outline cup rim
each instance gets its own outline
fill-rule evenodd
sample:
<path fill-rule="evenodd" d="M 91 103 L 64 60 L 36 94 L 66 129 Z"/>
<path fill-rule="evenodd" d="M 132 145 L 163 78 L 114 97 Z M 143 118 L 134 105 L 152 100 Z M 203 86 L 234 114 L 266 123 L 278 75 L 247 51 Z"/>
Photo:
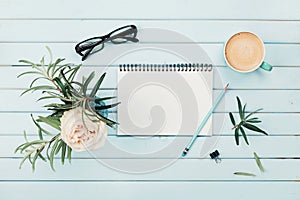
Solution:
<path fill-rule="evenodd" d="M 262 39 L 256 34 L 250 31 L 240 31 L 238 32 L 237 32 L 233 34 L 228 38 L 224 44 L 223 50 L 223 54 L 225 61 L 227 65 L 228 66 L 235 71 L 242 73 L 247 73 L 252 72 L 258 69 L 262 64 L 265 58 L 265 45 Z M 239 70 L 230 65 L 228 61 L 227 60 L 225 52 L 226 47 L 230 39 L 234 37 L 236 35 L 240 33 L 248 33 L 252 34 L 258 38 L 262 44 L 263 46 L 263 56 L 259 64 L 260 65 L 258 65 L 254 68 L 250 70 L 246 71 Z"/>

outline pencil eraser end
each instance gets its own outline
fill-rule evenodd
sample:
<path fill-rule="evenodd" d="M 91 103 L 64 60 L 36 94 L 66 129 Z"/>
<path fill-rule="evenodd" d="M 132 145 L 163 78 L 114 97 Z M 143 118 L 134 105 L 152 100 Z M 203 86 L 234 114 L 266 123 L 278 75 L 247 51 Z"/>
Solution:
<path fill-rule="evenodd" d="M 184 151 L 181 156 L 184 157 L 187 155 L 186 151 L 185 153 Z"/>

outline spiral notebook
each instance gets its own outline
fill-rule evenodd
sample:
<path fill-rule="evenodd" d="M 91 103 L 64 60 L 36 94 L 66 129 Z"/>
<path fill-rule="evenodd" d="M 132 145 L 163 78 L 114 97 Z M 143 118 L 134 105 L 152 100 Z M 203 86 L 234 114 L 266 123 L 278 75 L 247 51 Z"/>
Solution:
<path fill-rule="evenodd" d="M 204 117 L 212 105 L 212 84 L 213 76 L 211 64 L 199 64 L 194 64 L 128 64 L 120 65 L 118 71 L 118 101 L 122 103 L 118 107 L 118 135 L 193 135 Z M 210 118 L 200 134 L 203 135 L 211 135 L 212 127 L 212 119 Z"/>

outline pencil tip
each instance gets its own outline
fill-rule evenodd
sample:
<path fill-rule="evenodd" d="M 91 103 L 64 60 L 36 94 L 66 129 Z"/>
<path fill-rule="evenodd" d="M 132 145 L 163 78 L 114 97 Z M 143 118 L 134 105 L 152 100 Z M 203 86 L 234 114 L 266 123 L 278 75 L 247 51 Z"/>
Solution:
<path fill-rule="evenodd" d="M 228 86 L 229 88 L 229 84 L 228 82 L 224 89 L 225 90 L 227 90 Z"/>

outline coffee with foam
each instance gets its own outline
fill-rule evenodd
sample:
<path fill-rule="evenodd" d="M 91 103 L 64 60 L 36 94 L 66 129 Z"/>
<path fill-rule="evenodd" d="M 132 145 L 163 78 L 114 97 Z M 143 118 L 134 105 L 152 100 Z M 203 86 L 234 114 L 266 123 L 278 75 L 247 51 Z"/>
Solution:
<path fill-rule="evenodd" d="M 245 72 L 251 71 L 254 70 L 260 66 L 264 58 L 264 52 L 265 54 L 264 45 L 262 41 L 261 41 L 259 37 L 252 33 L 248 32 L 241 32 L 232 36 L 227 42 L 225 48 L 225 57 L 229 65 L 238 71 Z"/>

